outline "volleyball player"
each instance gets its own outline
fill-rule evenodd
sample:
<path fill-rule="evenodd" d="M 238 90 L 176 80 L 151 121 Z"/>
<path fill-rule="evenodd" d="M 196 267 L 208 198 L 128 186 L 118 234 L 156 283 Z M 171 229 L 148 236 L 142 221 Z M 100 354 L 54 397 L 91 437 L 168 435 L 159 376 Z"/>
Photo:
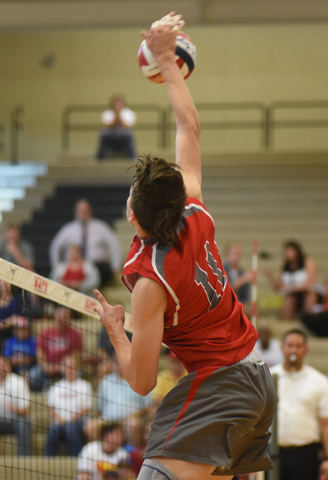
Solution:
<path fill-rule="evenodd" d="M 164 160 L 147 156 L 139 157 L 133 183 L 127 203 L 127 215 L 136 232 L 123 272 L 123 281 L 132 292 L 131 308 L 134 333 L 131 344 L 124 333 L 124 310 L 122 306 L 109 306 L 101 294 L 95 291 L 101 307 L 95 309 L 106 328 L 115 349 L 124 376 L 134 390 L 142 395 L 148 394 L 156 384 L 158 365 L 162 340 L 170 347 L 189 372 L 164 399 L 154 418 L 143 465 L 138 478 L 144 480 L 205 480 L 212 474 L 228 480 L 235 474 L 259 471 L 273 468 L 267 452 L 270 426 L 276 402 L 272 381 L 266 366 L 254 348 L 257 334 L 228 282 L 214 238 L 215 231 L 212 217 L 202 203 L 201 180 L 200 129 L 196 108 L 174 59 L 176 27 L 182 18 L 173 12 L 142 34 L 153 54 L 165 80 L 177 127 L 176 148 L 176 165 L 169 164 Z"/>

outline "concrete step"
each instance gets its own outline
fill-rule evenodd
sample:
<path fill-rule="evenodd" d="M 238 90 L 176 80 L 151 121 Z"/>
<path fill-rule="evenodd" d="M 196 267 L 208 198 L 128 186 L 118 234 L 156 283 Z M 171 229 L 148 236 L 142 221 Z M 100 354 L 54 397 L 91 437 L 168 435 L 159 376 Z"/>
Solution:
<path fill-rule="evenodd" d="M 0 478 L 8 480 L 50 480 L 55 478 L 60 479 L 75 479 L 76 471 L 77 458 L 71 457 L 41 457 L 35 456 L 27 457 L 7 456 L 0 456 Z"/>

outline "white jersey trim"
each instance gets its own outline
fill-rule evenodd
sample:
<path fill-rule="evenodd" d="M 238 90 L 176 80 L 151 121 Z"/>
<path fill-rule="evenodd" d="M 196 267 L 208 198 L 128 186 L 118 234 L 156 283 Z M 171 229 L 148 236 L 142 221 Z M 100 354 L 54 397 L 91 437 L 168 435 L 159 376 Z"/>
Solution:
<path fill-rule="evenodd" d="M 127 266 L 133 263 L 136 259 L 142 252 L 145 246 L 143 243 L 137 253 L 133 256 L 134 257 L 127 262 L 126 262 L 123 268 L 123 269 Z M 124 275 L 124 278 L 125 282 L 131 292 L 133 289 L 133 287 L 128 280 L 128 275 Z"/>
<path fill-rule="evenodd" d="M 176 303 L 176 310 L 174 314 L 174 317 L 173 326 L 177 326 L 178 324 L 178 312 L 180 308 L 180 301 L 171 287 L 160 273 L 157 268 L 156 263 L 157 244 L 156 243 L 153 247 L 152 256 L 152 265 L 155 272 L 159 278 L 163 283 L 173 298 Z"/>
<path fill-rule="evenodd" d="M 199 205 L 194 203 L 191 203 L 185 206 L 185 210 L 190 210 L 188 209 L 195 208 L 197 210 L 199 210 L 206 214 L 211 220 L 214 226 L 214 221 L 212 217 L 208 211 L 203 207 Z"/>
<path fill-rule="evenodd" d="M 127 267 L 128 266 L 133 263 L 136 259 L 142 252 L 145 246 L 146 245 L 142 244 L 138 252 L 134 255 L 132 259 L 131 259 L 127 262 L 125 263 L 123 268 Z"/>

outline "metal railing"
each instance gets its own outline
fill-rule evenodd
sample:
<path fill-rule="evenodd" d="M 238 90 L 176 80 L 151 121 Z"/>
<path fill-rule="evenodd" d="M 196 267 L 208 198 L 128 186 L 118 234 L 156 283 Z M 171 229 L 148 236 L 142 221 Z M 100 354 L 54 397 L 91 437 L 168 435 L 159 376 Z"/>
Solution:
<path fill-rule="evenodd" d="M 202 130 L 211 130 L 215 129 L 220 130 L 242 130 L 249 129 L 254 130 L 259 130 L 260 134 L 260 148 L 266 148 L 267 140 L 268 113 L 269 111 L 268 106 L 261 102 L 222 102 L 220 103 L 196 103 L 196 108 L 200 115 L 203 112 L 225 112 L 234 112 L 239 111 L 256 112 L 258 115 L 258 120 L 232 120 L 222 121 L 218 120 L 210 121 L 201 121 L 201 126 Z M 166 110 L 166 115 L 165 130 L 163 135 L 165 146 L 170 146 L 170 131 L 175 129 L 175 124 L 172 120 L 172 108 L 170 105 Z"/>
<path fill-rule="evenodd" d="M 21 117 L 25 112 L 23 105 L 18 105 L 11 110 L 10 119 L 10 159 L 12 164 L 17 164 L 19 160 L 19 133 L 23 126 L 21 119 Z"/>
<path fill-rule="evenodd" d="M 64 110 L 62 116 L 62 149 L 65 151 L 69 150 L 70 144 L 70 132 L 90 132 L 95 131 L 100 132 L 104 126 L 100 121 L 96 123 L 73 122 L 71 117 L 75 113 L 101 113 L 109 106 L 99 105 L 69 105 Z M 164 114 L 163 109 L 161 106 L 154 104 L 141 104 L 139 105 L 129 105 L 130 109 L 138 113 L 145 112 L 155 114 L 155 121 L 146 121 L 138 119 L 138 121 L 134 127 L 134 131 L 153 131 L 157 132 L 158 141 L 158 145 L 162 146 Z"/>
<path fill-rule="evenodd" d="M 282 129 L 301 129 L 328 128 L 328 100 L 319 100 L 317 101 L 278 101 L 267 104 L 260 102 L 231 102 L 209 103 L 197 103 L 196 106 L 199 113 L 203 118 L 207 112 L 207 117 L 213 116 L 213 112 L 246 112 L 251 115 L 253 119 L 232 120 L 234 119 L 220 120 L 201 120 L 201 130 L 224 130 L 228 131 L 243 130 L 259 130 L 259 148 L 267 150 L 275 147 L 275 133 Z M 151 113 L 155 115 L 155 121 L 144 120 L 139 117 L 134 129 L 136 131 L 155 131 L 157 135 L 157 143 L 159 147 L 166 148 L 171 145 L 171 134 L 175 127 L 172 115 L 172 106 L 164 107 L 154 104 L 140 104 L 138 105 L 128 105 L 133 111 Z M 70 133 L 75 132 L 100 132 L 103 127 L 100 121 L 96 123 L 85 123 L 81 119 L 73 121 L 72 115 L 78 113 L 83 114 L 100 113 L 107 108 L 103 105 L 70 105 L 64 109 L 62 116 L 62 150 L 67 151 L 70 147 Z M 294 110 L 303 111 L 308 111 L 311 109 L 317 112 L 327 110 L 327 114 L 317 118 L 300 119 L 298 114 L 291 119 L 279 118 L 279 114 Z M 254 113 L 257 118 L 254 120 Z"/>
<path fill-rule="evenodd" d="M 328 101 L 320 100 L 313 101 L 309 100 L 307 101 L 280 101 L 272 102 L 269 106 L 267 132 L 267 139 L 266 148 L 274 148 L 274 134 L 276 130 L 281 129 L 317 128 L 328 128 Z M 297 119 L 293 120 L 281 119 L 277 119 L 277 113 L 284 111 L 284 112 L 294 110 L 311 110 L 322 110 L 327 109 L 327 119 Z"/>

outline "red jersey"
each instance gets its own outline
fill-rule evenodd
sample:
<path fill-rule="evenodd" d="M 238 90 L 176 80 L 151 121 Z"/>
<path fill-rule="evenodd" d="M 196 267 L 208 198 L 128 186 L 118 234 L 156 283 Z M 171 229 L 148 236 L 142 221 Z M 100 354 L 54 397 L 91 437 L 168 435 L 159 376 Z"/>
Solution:
<path fill-rule="evenodd" d="M 188 198 L 183 216 L 178 229 L 179 241 L 174 247 L 167 247 L 154 243 L 148 243 L 135 237 L 131 246 L 123 271 L 123 281 L 131 292 L 139 276 L 151 278 L 164 286 L 167 296 L 167 310 L 164 317 L 164 331 L 163 342 L 173 350 L 189 373 L 207 367 L 229 366 L 241 360 L 251 352 L 257 339 L 257 332 L 243 312 L 243 308 L 229 284 L 214 237 L 215 233 L 214 220 L 201 202 L 192 198 Z"/>
<path fill-rule="evenodd" d="M 47 361 L 54 363 L 60 363 L 66 356 L 71 354 L 76 351 L 82 351 L 82 336 L 80 332 L 74 328 L 70 327 L 66 328 L 65 331 L 60 331 L 55 327 L 50 327 L 41 331 L 38 337 L 36 346 L 44 351 Z"/>

